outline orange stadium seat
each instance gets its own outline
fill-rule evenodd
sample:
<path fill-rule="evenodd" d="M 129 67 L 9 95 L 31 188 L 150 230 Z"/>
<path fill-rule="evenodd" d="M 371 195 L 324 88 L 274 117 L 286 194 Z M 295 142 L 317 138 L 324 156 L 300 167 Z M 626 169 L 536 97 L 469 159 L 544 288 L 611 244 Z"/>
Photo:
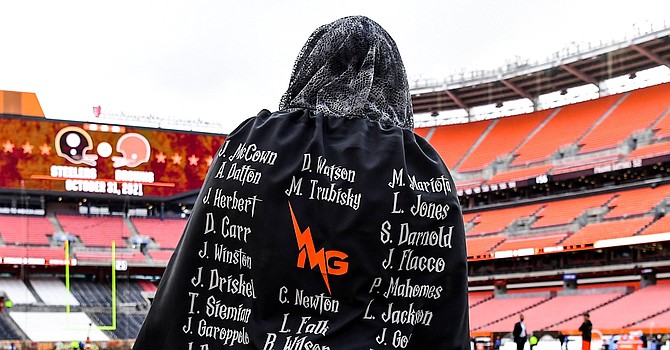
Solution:
<path fill-rule="evenodd" d="M 174 252 L 174 250 L 149 250 L 149 255 L 154 261 L 159 262 L 168 262 Z"/>
<path fill-rule="evenodd" d="M 562 232 L 560 233 L 552 233 L 545 235 L 538 235 L 534 234 L 511 238 L 508 239 L 495 248 L 495 252 L 532 248 L 539 249 L 547 247 L 556 246 L 558 242 L 565 238 L 568 232 Z"/>
<path fill-rule="evenodd" d="M 30 247 L 20 246 L 8 246 L 4 247 L 0 246 L 0 257 L 7 258 L 5 257 L 18 258 L 33 258 L 56 259 L 65 259 L 65 252 L 63 248 Z"/>
<path fill-rule="evenodd" d="M 478 216 L 478 214 L 476 213 L 464 213 L 463 216 L 463 222 L 466 224 L 470 222 Z"/>
<path fill-rule="evenodd" d="M 662 113 L 670 107 L 670 84 L 663 84 L 632 91 L 628 95 L 624 95 L 623 99 L 611 114 L 586 135 L 580 142 L 581 147 L 580 154 L 616 147 L 634 132 L 641 131 L 647 128 L 662 115 Z"/>
<path fill-rule="evenodd" d="M 450 169 L 454 169 L 456 165 L 463 157 L 489 126 L 493 122 L 490 120 L 485 120 L 471 123 L 440 126 L 436 128 L 431 138 L 430 143 L 436 150 Z"/>
<path fill-rule="evenodd" d="M 551 173 L 554 176 L 562 174 L 581 171 L 586 170 L 591 170 L 597 167 L 601 166 L 610 165 L 618 161 L 623 157 L 619 154 L 609 154 L 605 155 L 596 157 L 590 157 L 570 162 L 555 165 Z"/>
<path fill-rule="evenodd" d="M 655 132 L 654 138 L 658 139 L 663 139 L 670 138 L 670 113 L 666 113 L 664 117 L 655 125 L 654 125 L 653 129 Z"/>
<path fill-rule="evenodd" d="M 50 245 L 47 235 L 52 235 L 55 231 L 54 227 L 47 217 L 31 216 L 18 216 L 0 215 L 0 235 L 6 244 Z"/>
<path fill-rule="evenodd" d="M 148 281 L 144 280 L 138 280 L 137 282 L 140 287 L 141 287 L 143 291 L 151 292 L 155 292 L 157 290 L 157 286 L 154 284 Z"/>
<path fill-rule="evenodd" d="M 98 262 L 107 261 L 112 261 L 111 251 L 89 251 L 86 250 L 82 251 L 78 251 L 74 253 L 74 257 L 79 260 L 86 261 L 94 261 Z M 138 252 L 131 252 L 115 251 L 115 260 L 125 260 L 129 262 L 146 262 L 146 258 L 142 253 Z"/>
<path fill-rule="evenodd" d="M 666 213 L 666 215 L 654 222 L 648 227 L 643 231 L 642 230 L 641 234 L 646 235 L 651 234 L 670 233 L 670 213 Z"/>
<path fill-rule="evenodd" d="M 631 152 L 627 157 L 628 160 L 652 158 L 658 156 L 666 155 L 670 154 L 670 142 L 658 142 L 660 143 L 651 144 L 639 147 Z"/>
<path fill-rule="evenodd" d="M 521 297 L 499 298 L 494 298 L 486 301 L 475 306 L 470 309 L 470 323 L 471 331 L 489 331 L 492 327 L 486 326 L 504 318 L 511 317 L 529 308 L 547 300 L 548 297 Z M 502 330 L 511 332 L 512 328 Z M 514 318 L 514 323 L 518 320 Z"/>
<path fill-rule="evenodd" d="M 624 220 L 617 220 L 588 224 L 576 232 L 560 244 L 564 246 L 583 246 L 587 244 L 592 244 L 599 240 L 626 237 L 632 236 L 641 230 L 653 220 L 652 215 Z"/>
<path fill-rule="evenodd" d="M 475 221 L 476 225 L 470 230 L 466 232 L 466 236 L 473 236 L 500 232 L 513 223 L 517 219 L 528 217 L 532 215 L 538 211 L 542 205 L 538 204 L 533 205 L 529 205 L 479 212 L 479 216 Z"/>
<path fill-rule="evenodd" d="M 532 228 L 538 228 L 545 227 L 568 224 L 575 220 L 580 215 L 589 209 L 603 206 L 612 198 L 613 194 L 603 194 L 605 195 L 600 195 L 578 198 L 548 202 L 545 207 L 536 215 L 539 219 L 532 224 Z"/>
<path fill-rule="evenodd" d="M 493 293 L 489 291 L 482 291 L 480 292 L 470 292 L 468 293 L 469 305 L 470 308 L 489 299 L 493 297 Z"/>
<path fill-rule="evenodd" d="M 670 308 L 670 285 L 653 285 L 641 289 L 605 305 L 590 312 L 590 318 L 595 329 L 600 329 L 603 333 L 607 334 L 609 330 L 617 332 L 624 327 L 631 324 Z M 581 316 L 577 318 L 564 322 L 555 327 L 555 330 L 575 331 L 579 327 L 582 321 Z"/>
<path fill-rule="evenodd" d="M 547 124 L 517 150 L 516 154 L 517 156 L 512 163 L 512 165 L 523 165 L 538 162 L 545 160 L 554 153 L 561 147 L 574 143 L 610 108 L 619 97 L 615 96 L 609 96 L 594 100 L 561 107 L 557 114 L 550 119 Z"/>
<path fill-rule="evenodd" d="M 496 235 L 494 236 L 489 236 L 473 238 L 469 238 L 466 240 L 467 256 L 475 258 L 484 256 L 488 256 L 490 250 L 506 238 L 502 235 Z"/>
<path fill-rule="evenodd" d="M 640 214 L 647 213 L 656 206 L 660 204 L 663 199 L 670 197 L 670 185 L 665 185 L 654 188 L 648 187 L 625 191 L 619 192 L 617 197 L 612 200 L 609 204 L 609 208 L 613 208 L 605 215 L 605 218 L 610 218 L 623 217 Z"/>
<path fill-rule="evenodd" d="M 431 128 L 429 127 L 425 127 L 423 128 L 418 128 L 414 129 L 414 133 L 415 133 L 425 139 L 427 136 Z"/>
<path fill-rule="evenodd" d="M 605 304 L 621 296 L 623 292 L 618 293 L 582 294 L 557 296 L 549 300 L 523 312 L 527 329 L 532 332 L 542 330 L 550 330 L 553 325 L 561 322 L 573 317 L 578 316 L 589 310 Z M 519 319 L 512 317 L 500 321 L 485 328 L 490 331 L 509 331 L 513 329 L 514 325 Z"/>
<path fill-rule="evenodd" d="M 131 221 L 140 235 L 151 237 L 155 242 L 159 244 L 161 248 L 175 249 L 181 237 L 187 222 L 187 220 L 179 219 L 166 219 L 164 220 L 148 218 L 132 218 Z"/>
<path fill-rule="evenodd" d="M 497 119 L 496 123 L 480 144 L 477 145 L 457 169 L 460 172 L 466 172 L 479 170 L 485 167 L 494 161 L 497 157 L 509 154 L 527 138 L 550 114 L 551 110 L 542 111 L 516 116 Z"/>
<path fill-rule="evenodd" d="M 512 181 L 519 181 L 534 178 L 541 175 L 548 174 L 553 165 L 540 165 L 533 167 L 523 167 L 519 169 L 515 169 L 497 174 L 492 177 L 488 182 L 490 184 L 495 184 L 504 183 Z"/>
<path fill-rule="evenodd" d="M 656 328 L 664 328 L 667 330 L 670 326 L 670 309 L 669 309 L 641 322 L 636 323 L 631 327 L 647 330 L 652 330 Z"/>
<path fill-rule="evenodd" d="M 126 225 L 123 219 L 119 217 L 92 217 L 68 215 L 57 215 L 57 218 L 65 232 L 78 236 L 86 246 L 111 247 L 113 240 L 117 247 L 125 247 L 126 243 L 125 239 L 131 236 L 131 232 Z"/>

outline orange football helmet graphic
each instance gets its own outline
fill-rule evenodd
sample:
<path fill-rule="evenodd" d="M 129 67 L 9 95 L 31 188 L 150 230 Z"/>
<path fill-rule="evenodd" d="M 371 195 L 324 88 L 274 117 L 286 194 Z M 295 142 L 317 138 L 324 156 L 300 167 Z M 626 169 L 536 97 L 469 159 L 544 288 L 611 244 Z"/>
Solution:
<path fill-rule="evenodd" d="M 126 133 L 117 141 L 116 150 L 123 155 L 112 157 L 113 161 L 113 166 L 117 168 L 125 166 L 128 167 L 136 167 L 144 163 L 149 161 L 151 151 L 149 142 L 143 135 L 136 133 Z"/>

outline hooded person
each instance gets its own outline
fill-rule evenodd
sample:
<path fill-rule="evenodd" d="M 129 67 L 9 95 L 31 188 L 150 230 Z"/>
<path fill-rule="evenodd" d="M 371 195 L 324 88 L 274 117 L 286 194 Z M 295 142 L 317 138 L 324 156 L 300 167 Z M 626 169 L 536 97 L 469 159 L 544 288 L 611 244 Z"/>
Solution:
<path fill-rule="evenodd" d="M 307 41 L 296 60 L 288 90 L 282 97 L 279 112 L 262 111 L 230 133 L 214 159 L 181 239 L 167 267 L 151 307 L 135 343 L 134 350 L 175 349 L 183 350 L 206 349 L 470 349 L 469 338 L 465 239 L 462 216 L 453 180 L 436 151 L 423 139 L 413 133 L 412 109 L 406 74 L 395 43 L 382 27 L 366 17 L 346 17 L 318 28 Z"/>

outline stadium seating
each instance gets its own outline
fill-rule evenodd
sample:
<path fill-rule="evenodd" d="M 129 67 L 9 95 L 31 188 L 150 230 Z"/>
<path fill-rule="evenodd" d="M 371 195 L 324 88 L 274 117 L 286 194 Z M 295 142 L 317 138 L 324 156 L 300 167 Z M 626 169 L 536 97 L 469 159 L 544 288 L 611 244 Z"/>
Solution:
<path fill-rule="evenodd" d="M 449 125 L 437 127 L 430 140 L 431 145 L 434 147 L 449 169 L 455 169 L 455 166 L 472 147 L 475 143 L 488 128 L 492 122 L 491 120 L 486 120 L 465 124 Z"/>
<path fill-rule="evenodd" d="M 0 340 L 16 340 L 24 338 L 10 326 L 10 321 L 8 315 L 4 313 L 0 313 Z"/>
<path fill-rule="evenodd" d="M 545 110 L 524 115 L 497 119 L 493 127 L 480 143 L 473 148 L 471 152 L 458 167 L 458 172 L 466 172 L 479 170 L 485 167 L 495 160 L 497 157 L 509 154 L 517 147 L 550 115 L 551 110 Z"/>
<path fill-rule="evenodd" d="M 553 325 L 567 319 L 581 315 L 585 312 L 605 304 L 623 295 L 623 293 L 596 293 L 592 294 L 560 295 L 529 309 L 523 312 L 527 329 L 532 332 L 543 330 L 551 330 Z M 506 318 L 485 328 L 491 331 L 511 331 L 518 320 L 517 318 Z"/>
<path fill-rule="evenodd" d="M 137 283 L 141 288 L 143 291 L 150 292 L 154 292 L 157 290 L 157 286 L 154 284 L 148 281 L 144 280 L 141 280 L 137 281 Z"/>
<path fill-rule="evenodd" d="M 642 321 L 640 321 L 632 325 L 633 328 L 648 329 L 652 329 L 655 327 L 667 327 L 670 323 L 670 309 L 664 311 L 659 313 L 656 315 Z"/>
<path fill-rule="evenodd" d="M 125 239 L 131 235 L 130 231 L 126 226 L 122 218 L 118 217 L 95 217 L 64 215 L 57 215 L 57 218 L 65 232 L 78 236 L 86 246 L 99 247 L 111 247 L 111 242 L 114 241 L 117 247 L 126 247 Z"/>
<path fill-rule="evenodd" d="M 541 248 L 555 246 L 567 236 L 567 232 L 554 232 L 549 234 L 541 235 L 536 234 L 516 237 L 507 239 L 502 243 L 493 250 L 499 252 L 503 251 L 516 250 L 530 248 L 536 249 Z"/>
<path fill-rule="evenodd" d="M 38 302 L 32 293 L 24 283 L 24 282 L 18 279 L 10 278 L 0 278 L 0 292 L 5 292 L 7 297 L 15 304 L 34 304 Z"/>
<path fill-rule="evenodd" d="M 109 337 L 95 327 L 92 320 L 83 312 L 10 312 L 10 316 L 21 329 L 31 340 L 36 342 L 47 341 L 57 341 L 67 339 L 84 341 L 88 337 L 93 341 L 108 341 Z"/>
<path fill-rule="evenodd" d="M 627 155 L 626 159 L 629 160 L 642 159 L 653 158 L 657 156 L 667 155 L 670 151 L 670 142 L 661 142 L 642 146 L 637 148 Z"/>
<path fill-rule="evenodd" d="M 54 227 L 47 217 L 33 216 L 18 216 L 0 215 L 0 235 L 6 244 L 50 245 L 47 235 L 52 235 L 55 231 Z"/>
<path fill-rule="evenodd" d="M 666 215 L 659 219 L 655 221 L 650 225 L 645 230 L 640 233 L 646 235 L 651 234 L 670 233 L 670 213 L 666 213 Z"/>
<path fill-rule="evenodd" d="M 561 107 L 557 114 L 552 117 L 545 126 L 541 129 L 516 151 L 516 157 L 512 163 L 513 166 L 530 164 L 546 160 L 553 154 L 562 147 L 574 143 L 612 106 L 619 96 L 607 96 L 599 99 Z"/>
<path fill-rule="evenodd" d="M 670 113 L 666 113 L 664 117 L 656 124 L 654 125 L 653 130 L 655 130 L 655 139 L 665 139 L 670 138 Z"/>
<path fill-rule="evenodd" d="M 141 285 L 137 281 L 131 280 L 126 280 L 117 282 L 116 287 L 116 291 L 119 302 L 124 303 L 133 303 L 139 305 L 146 305 L 146 299 L 142 296 L 142 292 L 145 291 Z M 111 284 L 107 283 L 107 287 L 111 289 Z M 145 280 L 140 282 L 146 282 Z"/>
<path fill-rule="evenodd" d="M 485 301 L 493 297 L 493 293 L 491 292 L 485 291 L 483 292 L 472 292 L 468 293 L 469 303 L 469 307 L 471 308 L 476 305 Z"/>
<path fill-rule="evenodd" d="M 150 218 L 132 218 L 131 221 L 140 235 L 150 237 L 163 248 L 172 249 L 176 248 L 188 220 L 178 219 L 167 219 L 163 220 Z"/>
<path fill-rule="evenodd" d="M 541 211 L 537 214 L 538 220 L 532 224 L 532 228 L 538 228 L 561 225 L 567 224 L 572 222 L 579 216 L 589 209 L 603 206 L 611 199 L 613 195 L 609 194 L 600 195 L 563 200 L 552 201 L 546 204 Z"/>
<path fill-rule="evenodd" d="M 61 248 L 32 247 L 18 246 L 0 246 L 0 257 L 9 258 L 24 258 L 49 259 L 59 259 L 61 260 L 65 258 L 65 251 Z"/>
<path fill-rule="evenodd" d="M 31 278 L 30 283 L 35 291 L 43 302 L 47 305 L 80 305 L 79 301 L 67 290 L 65 285 L 61 280 L 52 278 Z"/>
<path fill-rule="evenodd" d="M 82 306 L 95 307 L 99 306 L 106 307 L 111 306 L 112 302 L 111 289 L 105 285 L 88 280 L 76 279 L 72 279 L 70 282 L 70 289 L 72 293 Z"/>
<path fill-rule="evenodd" d="M 628 95 L 624 95 L 622 100 L 612 113 L 585 136 L 580 142 L 581 147 L 580 152 L 582 154 L 616 147 L 633 133 L 644 130 L 654 123 L 670 105 L 670 101 L 667 97 L 670 93 L 670 84 L 663 84 L 632 91 Z"/>
<path fill-rule="evenodd" d="M 144 314 L 127 314 L 117 313 L 117 328 L 112 331 L 107 331 L 106 334 L 112 339 L 134 339 L 138 334 L 144 320 L 145 316 Z M 88 316 L 95 321 L 97 325 L 103 326 L 112 324 L 112 316 L 108 313 L 89 313 Z"/>
<path fill-rule="evenodd" d="M 470 309 L 470 326 L 472 331 L 486 331 L 490 330 L 488 325 L 498 322 L 503 319 L 511 317 L 529 308 L 537 305 L 547 300 L 550 296 L 531 296 L 527 297 L 519 296 L 501 298 L 496 297 L 478 304 Z M 507 330 L 511 331 L 512 327 Z"/>
<path fill-rule="evenodd" d="M 517 220 L 523 218 L 532 216 L 535 213 L 541 208 L 541 205 L 535 204 L 509 208 L 485 211 L 478 213 L 480 214 L 475 220 L 476 225 L 465 234 L 468 236 L 473 236 L 500 232 Z"/>
<path fill-rule="evenodd" d="M 548 174 L 553 165 L 539 165 L 539 166 L 529 167 L 524 167 L 503 172 L 497 174 L 492 177 L 488 180 L 488 184 L 498 184 L 513 181 L 525 180 L 536 177 L 542 175 Z"/>
<path fill-rule="evenodd" d="M 82 250 L 78 250 L 74 253 L 74 257 L 82 261 L 110 262 L 112 261 L 111 251 L 102 251 Z M 141 252 L 133 251 L 123 251 L 115 250 L 115 260 L 125 260 L 129 262 L 136 262 L 141 263 L 146 262 L 146 258 Z"/>
<path fill-rule="evenodd" d="M 605 215 L 605 218 L 609 218 L 626 217 L 646 213 L 659 204 L 666 198 L 670 197 L 670 185 L 664 185 L 653 188 L 647 187 L 619 192 L 617 197 L 612 200 L 609 204 L 609 208 L 613 208 Z"/>
<path fill-rule="evenodd" d="M 172 255 L 174 251 L 172 250 L 151 250 L 148 252 L 150 257 L 156 262 L 158 262 L 167 263 Z"/>
<path fill-rule="evenodd" d="M 497 235 L 493 236 L 489 236 L 472 238 L 467 239 L 467 255 L 469 258 L 473 257 L 488 256 L 490 250 L 501 242 L 505 239 L 505 235 Z"/>
<path fill-rule="evenodd" d="M 582 247 L 595 242 L 599 240 L 626 237 L 631 236 L 637 233 L 641 230 L 653 220 L 653 216 L 644 216 L 642 217 L 620 220 L 607 221 L 589 224 L 576 232 L 560 244 L 564 246 L 573 246 Z"/>
<path fill-rule="evenodd" d="M 426 127 L 422 128 L 418 128 L 414 129 L 414 133 L 424 138 L 426 138 L 431 128 L 429 127 Z"/>
<path fill-rule="evenodd" d="M 627 326 L 635 323 L 670 308 L 670 285 L 666 284 L 660 284 L 646 287 L 625 296 L 590 312 L 590 318 L 595 328 L 599 329 L 605 332 L 612 330 L 615 332 Z M 562 323 L 556 326 L 556 330 L 574 330 L 578 328 L 582 321 L 579 317 Z"/>

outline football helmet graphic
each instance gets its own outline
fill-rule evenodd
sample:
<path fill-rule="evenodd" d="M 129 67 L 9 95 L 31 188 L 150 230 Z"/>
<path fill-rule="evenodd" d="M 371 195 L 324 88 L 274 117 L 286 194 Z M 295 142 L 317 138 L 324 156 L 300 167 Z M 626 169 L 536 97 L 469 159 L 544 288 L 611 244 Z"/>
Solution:
<path fill-rule="evenodd" d="M 85 164 L 91 166 L 96 166 L 97 155 L 93 154 L 86 154 L 93 149 L 93 142 L 91 136 L 84 130 L 78 127 L 68 126 L 60 130 L 55 137 L 55 146 L 57 154 L 74 164 Z"/>
<path fill-rule="evenodd" d="M 128 133 L 121 136 L 116 145 L 116 150 L 123 155 L 112 157 L 113 161 L 113 166 L 117 168 L 125 166 L 128 167 L 136 167 L 139 165 L 149 161 L 150 157 L 150 145 L 147 139 L 139 133 Z"/>

